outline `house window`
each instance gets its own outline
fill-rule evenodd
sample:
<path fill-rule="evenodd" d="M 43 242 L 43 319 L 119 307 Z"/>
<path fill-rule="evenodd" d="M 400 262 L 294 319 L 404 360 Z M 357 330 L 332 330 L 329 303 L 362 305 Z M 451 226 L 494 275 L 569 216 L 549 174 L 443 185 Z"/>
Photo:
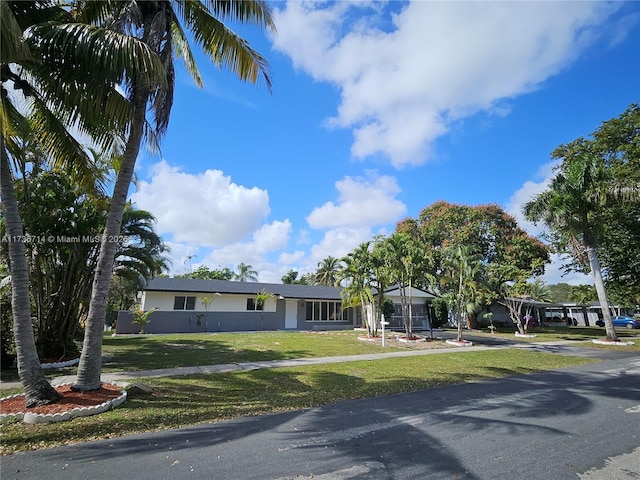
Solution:
<path fill-rule="evenodd" d="M 195 304 L 196 296 L 176 296 L 174 299 L 174 310 L 195 310 Z"/>
<path fill-rule="evenodd" d="M 259 302 L 254 298 L 252 297 L 247 299 L 246 309 L 249 310 L 253 311 L 258 310 L 258 311 L 263 310 L 264 303 L 263 302 Z"/>
<path fill-rule="evenodd" d="M 327 301 L 306 301 L 306 321 L 343 321 L 341 302 Z"/>

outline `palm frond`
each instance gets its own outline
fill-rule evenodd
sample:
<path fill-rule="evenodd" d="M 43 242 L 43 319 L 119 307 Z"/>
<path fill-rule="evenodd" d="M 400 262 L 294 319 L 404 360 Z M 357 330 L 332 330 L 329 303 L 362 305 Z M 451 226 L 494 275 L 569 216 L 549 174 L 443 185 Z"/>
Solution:
<path fill-rule="evenodd" d="M 271 92 L 272 86 L 268 61 L 256 51 L 252 49 L 246 40 L 236 34 L 223 23 L 211 14 L 204 5 L 199 2 L 184 2 L 184 15 L 183 20 L 192 32 L 197 43 L 201 45 L 205 52 L 218 67 L 227 69 L 241 80 L 255 84 L 262 78 Z"/>

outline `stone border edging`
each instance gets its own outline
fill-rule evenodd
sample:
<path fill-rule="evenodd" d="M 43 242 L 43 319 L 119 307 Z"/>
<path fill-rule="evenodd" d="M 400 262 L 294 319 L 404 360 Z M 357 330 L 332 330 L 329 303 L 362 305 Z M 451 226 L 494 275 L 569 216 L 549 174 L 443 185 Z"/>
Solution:
<path fill-rule="evenodd" d="M 67 368 L 65 367 L 73 366 L 79 364 L 80 358 L 70 360 L 61 362 L 43 363 L 41 364 L 41 368 L 44 369 L 48 369 Z"/>
<path fill-rule="evenodd" d="M 634 342 L 630 341 L 615 341 L 615 342 L 604 340 L 596 339 L 592 339 L 592 342 L 595 344 L 611 346 L 630 346 L 634 345 Z"/>
<path fill-rule="evenodd" d="M 86 407 L 77 407 L 69 411 L 55 414 L 41 414 L 29 412 L 20 412 L 12 414 L 0 414 L 0 424 L 7 423 L 13 421 L 22 421 L 28 424 L 51 423 L 64 421 L 79 417 L 95 415 L 116 407 L 122 404 L 126 400 L 127 392 L 123 389 L 121 395 L 115 398 L 106 401 L 100 404 Z M 122 387 L 129 385 L 125 382 L 110 382 L 108 383 Z M 0 401 L 9 398 L 23 396 L 24 392 L 6 397 L 0 398 Z"/>
<path fill-rule="evenodd" d="M 467 340 L 463 340 L 459 341 L 451 339 L 449 339 L 445 340 L 446 345 L 447 344 L 458 347 L 462 347 L 473 346 L 472 342 Z"/>

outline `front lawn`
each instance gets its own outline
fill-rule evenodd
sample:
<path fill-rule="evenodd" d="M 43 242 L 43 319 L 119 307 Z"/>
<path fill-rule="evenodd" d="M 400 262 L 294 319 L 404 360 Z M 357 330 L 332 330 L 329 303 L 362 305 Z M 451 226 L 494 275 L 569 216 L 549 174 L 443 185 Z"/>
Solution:
<path fill-rule="evenodd" d="M 162 368 L 239 363 L 289 359 L 364 354 L 396 351 L 404 349 L 391 343 L 384 349 L 378 344 L 357 340 L 358 333 L 351 331 L 321 332 L 282 332 L 268 331 L 264 332 L 205 334 L 189 334 L 105 337 L 103 342 L 104 372 L 110 372 L 128 370 L 144 370 Z M 430 348 L 446 346 L 439 342 L 428 345 Z"/>
<path fill-rule="evenodd" d="M 383 349 L 380 343 L 358 341 L 357 337 L 363 333 L 352 331 L 316 332 L 278 332 L 274 331 L 237 333 L 215 333 L 156 335 L 130 335 L 114 336 L 106 333 L 103 339 L 103 373 L 223 364 L 331 356 L 354 355 L 398 351 L 414 348 L 444 348 L 448 346 L 443 342 L 425 342 L 417 344 L 400 344 L 392 339 L 392 334 L 387 335 L 387 346 Z M 53 371 L 45 371 L 47 377 L 76 374 L 76 368 L 72 367 Z M 13 369 L 2 371 L 2 381 L 18 381 L 17 370 Z"/>

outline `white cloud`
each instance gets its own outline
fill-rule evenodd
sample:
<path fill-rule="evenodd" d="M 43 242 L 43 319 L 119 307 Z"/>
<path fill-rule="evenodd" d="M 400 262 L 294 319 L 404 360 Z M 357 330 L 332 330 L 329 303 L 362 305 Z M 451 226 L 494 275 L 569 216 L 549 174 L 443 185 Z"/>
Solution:
<path fill-rule="evenodd" d="M 372 240 L 372 233 L 370 228 L 366 227 L 354 228 L 342 227 L 328 230 L 325 234 L 320 242 L 311 248 L 309 270 L 315 270 L 318 262 L 330 256 L 341 258 L 363 242 Z"/>
<path fill-rule="evenodd" d="M 274 48 L 290 56 L 295 67 L 309 73 L 314 79 L 333 83 L 341 90 L 341 101 L 336 116 L 328 121 L 331 126 L 353 129 L 352 154 L 358 158 L 379 154 L 386 155 L 396 167 L 425 162 L 431 142 L 448 131 L 451 122 L 485 110 L 492 114 L 503 112 L 509 107 L 502 104 L 509 99 L 536 89 L 546 80 L 566 68 L 590 43 L 598 27 L 620 5 L 588 2 L 411 2 L 395 14 L 385 13 L 378 3 L 340 2 L 309 2 L 289 1 L 284 9 L 275 10 L 278 35 L 273 38 Z M 359 9 L 357 24 L 348 24 L 354 18 L 352 9 Z M 384 30 L 374 26 L 389 21 L 392 27 Z"/>
<path fill-rule="evenodd" d="M 406 206 L 394 197 L 401 192 L 395 178 L 388 176 L 380 176 L 370 173 L 367 178 L 353 178 L 348 176 L 334 184 L 339 194 L 338 203 L 328 202 L 312 211 L 307 217 L 307 221 L 312 228 L 360 227 L 386 224 L 398 220 L 406 211 Z"/>
<path fill-rule="evenodd" d="M 525 182 L 511 197 L 506 207 L 506 212 L 516 218 L 518 224 L 530 234 L 537 237 L 541 235 L 544 231 L 544 224 L 535 224 L 526 220 L 522 211 L 524 204 L 534 199 L 535 196 L 546 189 L 554 175 L 553 170 L 556 165 L 560 162 L 554 161 L 545 164 L 540 167 L 533 180 Z"/>
<path fill-rule="evenodd" d="M 163 160 L 152 167 L 150 182 L 140 182 L 137 191 L 130 196 L 139 208 L 152 211 L 158 220 L 158 232 L 164 235 L 171 235 L 171 241 L 211 247 L 221 246 L 242 240 L 260 228 L 262 222 L 270 211 L 268 193 L 256 187 L 249 188 L 232 183 L 230 178 L 218 170 L 207 170 L 203 173 L 197 174 L 184 173 L 177 167 L 173 167 Z"/>
<path fill-rule="evenodd" d="M 304 258 L 306 254 L 303 250 L 298 250 L 292 253 L 283 253 L 278 257 L 277 263 L 282 264 L 289 266 L 290 264 L 294 264 L 298 262 Z"/>
<path fill-rule="evenodd" d="M 163 255 L 170 259 L 169 272 L 172 274 L 181 274 L 188 273 L 192 269 L 197 268 L 201 262 L 198 262 L 197 247 L 177 242 L 165 241 L 165 245 L 171 249 Z"/>
<path fill-rule="evenodd" d="M 274 277 L 273 271 L 285 268 L 281 266 L 276 268 L 264 258 L 267 254 L 277 252 L 287 246 L 291 232 L 291 224 L 289 220 L 277 221 L 264 225 L 254 232 L 250 241 L 235 243 L 209 251 L 203 262 L 207 266 L 214 265 L 218 268 L 226 266 L 233 270 L 241 262 L 252 266 L 258 273 L 259 280 L 264 282 L 273 281 L 279 281 L 286 271 Z"/>
<path fill-rule="evenodd" d="M 561 267 L 565 261 L 561 256 L 552 253 L 551 258 L 551 262 L 545 269 L 545 274 L 540 278 L 548 285 L 559 283 L 567 283 L 571 285 L 580 285 L 584 284 L 593 285 L 593 278 L 591 275 L 587 275 L 577 272 L 570 272 L 565 274 L 561 269 Z"/>

